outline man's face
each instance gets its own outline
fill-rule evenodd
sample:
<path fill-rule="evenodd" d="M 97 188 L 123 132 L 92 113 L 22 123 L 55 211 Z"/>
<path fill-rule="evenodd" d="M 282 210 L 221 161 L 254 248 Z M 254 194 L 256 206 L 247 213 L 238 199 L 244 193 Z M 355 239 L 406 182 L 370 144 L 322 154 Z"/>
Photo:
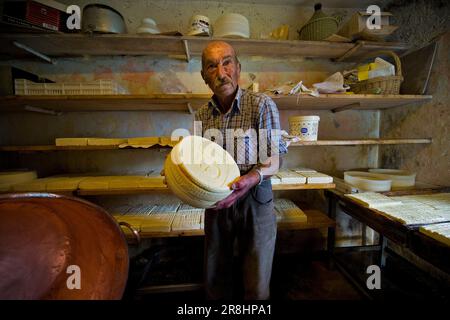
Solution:
<path fill-rule="evenodd" d="M 240 74 L 240 65 L 236 58 L 233 48 L 225 44 L 217 44 L 209 47 L 204 51 L 202 71 L 201 73 L 205 83 L 209 86 L 216 96 L 220 98 L 234 94 L 237 88 Z"/>

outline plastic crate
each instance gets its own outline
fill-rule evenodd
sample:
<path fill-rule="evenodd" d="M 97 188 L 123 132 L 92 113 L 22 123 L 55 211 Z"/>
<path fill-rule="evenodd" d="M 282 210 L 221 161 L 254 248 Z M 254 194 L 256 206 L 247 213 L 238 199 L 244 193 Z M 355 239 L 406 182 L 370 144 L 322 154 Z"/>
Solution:
<path fill-rule="evenodd" d="M 111 80 L 99 80 L 91 82 L 75 83 L 37 83 L 24 79 L 15 79 L 15 94 L 18 95 L 107 95 L 122 94 L 124 93 L 118 84 Z"/>

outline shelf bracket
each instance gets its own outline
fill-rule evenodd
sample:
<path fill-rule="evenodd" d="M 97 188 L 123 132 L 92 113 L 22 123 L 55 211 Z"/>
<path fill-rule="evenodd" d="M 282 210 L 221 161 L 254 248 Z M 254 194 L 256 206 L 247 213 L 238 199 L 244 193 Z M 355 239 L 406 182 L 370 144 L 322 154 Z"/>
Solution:
<path fill-rule="evenodd" d="M 191 58 L 190 53 L 188 42 L 187 40 L 182 40 L 184 47 L 186 58 L 187 62 L 189 62 Z"/>
<path fill-rule="evenodd" d="M 346 105 L 332 109 L 330 110 L 334 113 L 341 112 L 343 111 L 352 109 L 356 107 L 360 107 L 361 105 L 361 103 L 359 102 L 355 102 L 357 103 L 354 103 Z"/>
<path fill-rule="evenodd" d="M 40 113 L 52 115 L 57 116 L 63 115 L 61 111 L 56 111 L 43 108 L 26 105 L 24 108 L 27 112 L 28 111 Z"/>
<path fill-rule="evenodd" d="M 342 55 L 342 56 L 335 59 L 336 62 L 341 62 L 346 59 L 353 55 L 359 48 L 363 46 L 363 42 L 357 42 L 354 46 Z"/>
<path fill-rule="evenodd" d="M 194 115 L 195 113 L 194 109 L 192 107 L 191 103 L 188 102 L 187 105 L 188 110 L 190 114 Z"/>
<path fill-rule="evenodd" d="M 56 64 L 56 61 L 45 55 L 23 44 L 16 41 L 14 41 L 13 44 L 17 47 L 34 55 L 49 63 L 54 64 Z"/>

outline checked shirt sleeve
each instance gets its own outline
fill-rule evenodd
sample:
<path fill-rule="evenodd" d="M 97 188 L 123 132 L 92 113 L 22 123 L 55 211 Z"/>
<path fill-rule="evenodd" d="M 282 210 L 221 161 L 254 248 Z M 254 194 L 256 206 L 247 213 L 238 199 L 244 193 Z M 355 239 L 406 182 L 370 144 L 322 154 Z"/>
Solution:
<path fill-rule="evenodd" d="M 287 147 L 286 142 L 282 139 L 281 134 L 280 122 L 278 109 L 274 101 L 270 97 L 266 97 L 261 103 L 260 106 L 259 127 L 260 131 L 259 142 L 259 147 L 265 149 L 266 149 L 268 158 L 272 155 L 279 154 L 287 154 Z M 264 131 L 260 130 L 262 129 L 267 129 Z M 266 141 L 263 141 L 264 137 Z M 260 159 L 264 161 L 266 159 Z"/>

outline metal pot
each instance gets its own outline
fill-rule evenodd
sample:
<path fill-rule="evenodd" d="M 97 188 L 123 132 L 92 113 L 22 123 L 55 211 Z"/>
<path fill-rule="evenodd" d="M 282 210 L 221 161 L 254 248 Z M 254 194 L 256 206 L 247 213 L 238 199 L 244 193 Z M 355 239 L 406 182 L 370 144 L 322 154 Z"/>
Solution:
<path fill-rule="evenodd" d="M 123 17 L 119 12 L 112 8 L 108 6 L 100 4 L 91 4 L 84 7 L 83 11 L 82 22 L 82 32 L 109 33 L 126 33 L 126 28 L 125 23 Z"/>

